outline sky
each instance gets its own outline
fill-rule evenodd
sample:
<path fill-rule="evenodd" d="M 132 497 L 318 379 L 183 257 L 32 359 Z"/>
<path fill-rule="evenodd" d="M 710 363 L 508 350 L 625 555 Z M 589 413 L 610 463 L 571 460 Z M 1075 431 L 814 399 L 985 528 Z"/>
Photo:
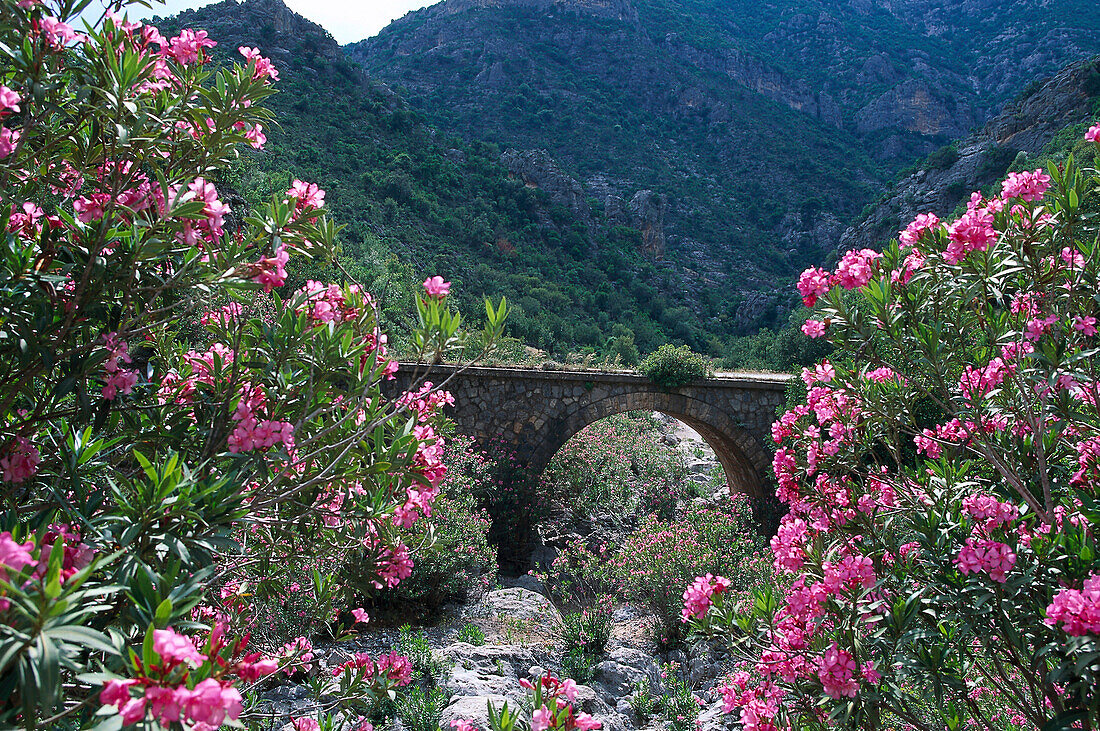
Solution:
<path fill-rule="evenodd" d="M 339 43 L 345 44 L 373 36 L 393 20 L 412 10 L 418 9 L 434 3 L 439 0 L 283 0 L 292 10 L 320 25 L 332 34 Z M 209 4 L 213 0 L 168 0 L 163 4 L 154 0 L 152 10 L 132 5 L 127 11 L 131 17 L 144 18 L 153 15 L 166 16 L 174 14 L 184 9 L 194 8 Z"/>

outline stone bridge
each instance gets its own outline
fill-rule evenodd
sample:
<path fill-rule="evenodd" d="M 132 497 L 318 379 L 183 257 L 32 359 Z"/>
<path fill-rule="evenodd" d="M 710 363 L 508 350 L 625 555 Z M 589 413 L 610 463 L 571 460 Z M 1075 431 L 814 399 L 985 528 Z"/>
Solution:
<path fill-rule="evenodd" d="M 514 449 L 519 460 L 538 474 L 568 439 L 589 424 L 612 415 L 630 411 L 656 411 L 678 419 L 699 433 L 710 445 L 722 465 L 731 489 L 756 497 L 761 493 L 762 477 L 770 468 L 770 453 L 764 448 L 778 407 L 785 402 L 785 387 L 791 376 L 758 374 L 721 374 L 667 392 L 642 375 L 618 372 L 541 370 L 525 368 L 432 366 L 402 363 L 395 386 L 405 389 L 424 378 L 453 392 L 457 403 L 446 411 L 456 422 L 458 430 L 484 446 L 501 439 Z"/>

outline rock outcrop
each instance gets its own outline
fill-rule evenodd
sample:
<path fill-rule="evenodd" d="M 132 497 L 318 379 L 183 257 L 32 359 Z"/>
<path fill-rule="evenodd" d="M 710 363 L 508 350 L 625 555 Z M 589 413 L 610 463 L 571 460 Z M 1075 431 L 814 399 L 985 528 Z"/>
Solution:
<path fill-rule="evenodd" d="M 978 132 L 930 157 L 920 168 L 898 182 L 891 193 L 876 205 L 860 220 L 845 230 L 839 240 L 839 250 L 874 247 L 894 237 L 917 213 L 932 212 L 942 217 L 948 214 L 973 191 L 1000 178 L 1019 153 L 1039 154 L 1058 132 L 1069 125 L 1084 122 L 1090 118 L 1093 98 L 1100 96 L 1100 57 L 1071 66 L 1037 84 L 1032 91 L 1009 105 Z"/>

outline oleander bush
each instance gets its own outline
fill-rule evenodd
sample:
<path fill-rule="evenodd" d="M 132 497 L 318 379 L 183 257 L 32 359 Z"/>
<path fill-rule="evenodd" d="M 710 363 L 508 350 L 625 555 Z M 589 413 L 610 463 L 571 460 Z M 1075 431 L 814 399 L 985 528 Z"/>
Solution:
<path fill-rule="evenodd" d="M 1011 173 L 994 196 L 976 194 L 953 222 L 922 213 L 881 253 L 866 250 L 844 254 L 835 272 L 808 269 L 798 283 L 806 304 L 819 310 L 803 327 L 808 336 L 829 338 L 835 357 L 803 371 L 808 396 L 775 424 L 777 494 L 791 507 L 772 543 L 782 585 L 757 592 L 752 606 L 731 606 L 722 577 L 701 577 L 684 593 L 684 616 L 701 633 L 723 636 L 742 665 L 723 685 L 724 706 L 749 731 L 815 728 L 902 729 L 1095 729 L 1100 721 L 1100 560 L 1095 531 L 1100 483 L 1100 374 L 1097 370 L 1100 178 L 1095 170 L 1080 169 L 1071 155 L 1047 169 Z M 1100 124 L 1084 135 L 1092 145 L 1100 144 Z"/>
<path fill-rule="evenodd" d="M 671 518 L 679 500 L 696 496 L 695 485 L 687 480 L 687 463 L 679 450 L 671 450 L 658 444 L 662 435 L 652 416 L 645 412 L 629 412 L 602 419 L 587 426 L 568 440 L 553 458 L 543 475 L 544 492 L 562 501 L 574 516 L 584 518 L 599 516 L 604 520 L 621 521 L 638 514 L 655 513 Z"/>
<path fill-rule="evenodd" d="M 477 507 L 476 490 L 493 479 L 493 463 L 476 448 L 471 438 L 461 435 L 448 436 L 443 458 L 447 471 L 429 515 L 400 531 L 402 542 L 409 546 L 414 566 L 409 576 L 396 586 L 376 593 L 371 602 L 377 606 L 433 611 L 448 602 L 465 601 L 488 589 L 493 583 L 496 573 L 496 550 L 488 541 L 490 522 L 487 512 Z"/>
<path fill-rule="evenodd" d="M 653 630 L 658 645 L 664 647 L 674 646 L 683 639 L 682 606 L 683 587 L 702 574 L 733 576 L 733 590 L 744 591 L 768 583 L 770 573 L 764 554 L 765 540 L 755 531 L 747 499 L 737 495 L 724 506 L 693 505 L 674 520 L 665 521 L 651 515 L 645 518 L 636 531 L 628 537 L 610 559 L 609 566 L 615 577 L 621 595 L 644 605 L 654 612 L 657 623 Z"/>
<path fill-rule="evenodd" d="M 355 713 L 409 681 L 407 658 L 358 656 L 318 677 L 311 640 L 341 636 L 368 618 L 357 604 L 365 577 L 373 590 L 399 585 L 414 565 L 399 532 L 427 516 L 444 477 L 441 405 L 449 398 L 435 388 L 388 398 L 381 387 L 395 370 L 371 295 L 353 281 L 307 282 L 294 292 L 285 287 L 290 257 L 331 259 L 339 229 L 324 213 L 324 190 L 297 179 L 252 211 L 232 210 L 212 181 L 243 146 L 262 147 L 271 116 L 263 107 L 279 71 L 255 49 L 239 48 L 239 62 L 213 70 L 207 62 L 213 43 L 204 32 L 187 30 L 167 39 L 153 27 L 110 14 L 82 33 L 71 27 L 85 4 L 62 0 L 0 3 L 0 179 L 7 222 L 0 239 L 0 687 L 0 726 L 7 728 L 214 728 L 254 718 L 250 689 L 277 671 L 305 678 L 326 707 Z M 410 342 L 426 358 L 459 349 L 467 341 L 441 276 L 426 280 Z M 489 307 L 484 345 L 499 339 L 506 307 Z"/>

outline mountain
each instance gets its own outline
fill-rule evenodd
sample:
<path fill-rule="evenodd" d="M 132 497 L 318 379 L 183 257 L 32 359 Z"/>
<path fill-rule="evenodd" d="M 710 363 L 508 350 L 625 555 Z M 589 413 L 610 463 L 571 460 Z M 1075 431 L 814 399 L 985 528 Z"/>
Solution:
<path fill-rule="evenodd" d="M 903 166 L 966 133 L 1035 78 L 1100 49 L 1100 16 L 1093 3 L 1074 0 L 967 0 L 944 3 L 912 0 L 447 0 L 398 19 L 376 36 L 346 48 L 370 75 L 388 83 L 438 127 L 499 145 L 515 158 L 536 154 L 576 180 L 588 210 L 617 213 L 640 192 L 661 202 L 660 226 L 647 239 L 646 254 L 669 261 L 685 277 L 729 295 L 727 326 L 751 331 L 789 304 L 787 283 L 792 275 L 830 254 L 846 226 Z M 705 306 L 697 298 L 690 307 L 702 317 Z M 512 171 L 532 183 L 525 169 Z"/>
<path fill-rule="evenodd" d="M 280 0 L 226 0 L 170 18 L 153 20 L 168 35 L 187 27 L 205 29 L 218 44 L 213 53 L 218 64 L 239 59 L 238 46 L 259 47 L 279 69 L 278 93 L 266 101 L 279 120 L 263 152 L 244 150 L 238 164 L 224 173 L 218 189 L 230 189 L 241 207 L 286 189 L 295 177 L 317 182 L 326 190 L 326 206 L 343 226 L 341 265 L 383 297 L 389 330 L 399 333 L 418 281 L 437 272 L 455 281 L 463 309 L 477 315 L 481 298 L 507 296 L 511 305 L 509 333 L 523 342 L 558 354 L 588 348 L 603 350 L 612 338 L 633 338 L 644 352 L 672 339 L 690 343 L 698 350 L 722 351 L 718 337 L 732 330 L 719 319 L 720 299 L 710 299 L 714 313 L 705 319 L 693 307 L 703 288 L 665 264 L 647 259 L 642 252 L 646 234 L 660 229 L 660 202 L 643 196 L 630 200 L 614 218 L 594 211 L 581 218 L 566 203 L 584 204 L 574 181 L 538 154 L 508 158 L 513 166 L 529 166 L 527 183 L 505 167 L 500 150 L 488 143 L 464 141 L 430 126 L 388 87 L 364 75 L 326 31 L 288 9 Z M 342 276 L 337 270 L 298 262 L 297 279 Z"/>
<path fill-rule="evenodd" d="M 248 152 L 223 181 L 250 202 L 299 177 L 320 181 L 338 221 L 345 224 L 343 265 L 387 297 L 387 315 L 398 322 L 410 288 L 426 274 L 443 273 L 459 282 L 467 306 L 486 294 L 513 302 L 512 333 L 525 343 L 558 353 L 588 349 L 604 352 L 632 338 L 644 353 L 670 340 L 716 355 L 738 353 L 737 335 L 779 322 L 794 302 L 789 284 L 796 272 L 833 254 L 843 233 L 903 166 L 986 117 L 985 111 L 1036 72 L 1097 44 L 1095 12 L 1072 13 L 1069 0 L 1001 5 L 981 0 L 952 4 L 954 15 L 930 3 L 692 0 L 451 0 L 401 18 L 373 39 L 341 49 L 325 31 L 272 0 L 226 1 L 161 22 L 165 30 L 202 26 L 219 42 L 218 59 L 234 58 L 237 45 L 258 46 L 281 69 L 280 92 L 270 101 L 281 122 L 263 153 Z M 300 269 L 299 276 L 331 276 L 317 264 Z"/>
<path fill-rule="evenodd" d="M 838 241 L 838 250 L 874 247 L 891 238 L 919 213 L 932 212 L 943 218 L 967 199 L 972 191 L 986 189 L 1001 180 L 1009 169 L 1033 169 L 1058 149 L 1070 149 L 1080 142 L 1079 162 L 1084 154 L 1086 164 L 1094 151 L 1083 142 L 1083 136 L 1093 119 L 1100 117 L 1100 61 L 1099 57 L 1071 65 L 1052 76 L 1037 81 L 979 131 L 932 154 L 894 184 L 889 192 L 847 229 Z"/>

